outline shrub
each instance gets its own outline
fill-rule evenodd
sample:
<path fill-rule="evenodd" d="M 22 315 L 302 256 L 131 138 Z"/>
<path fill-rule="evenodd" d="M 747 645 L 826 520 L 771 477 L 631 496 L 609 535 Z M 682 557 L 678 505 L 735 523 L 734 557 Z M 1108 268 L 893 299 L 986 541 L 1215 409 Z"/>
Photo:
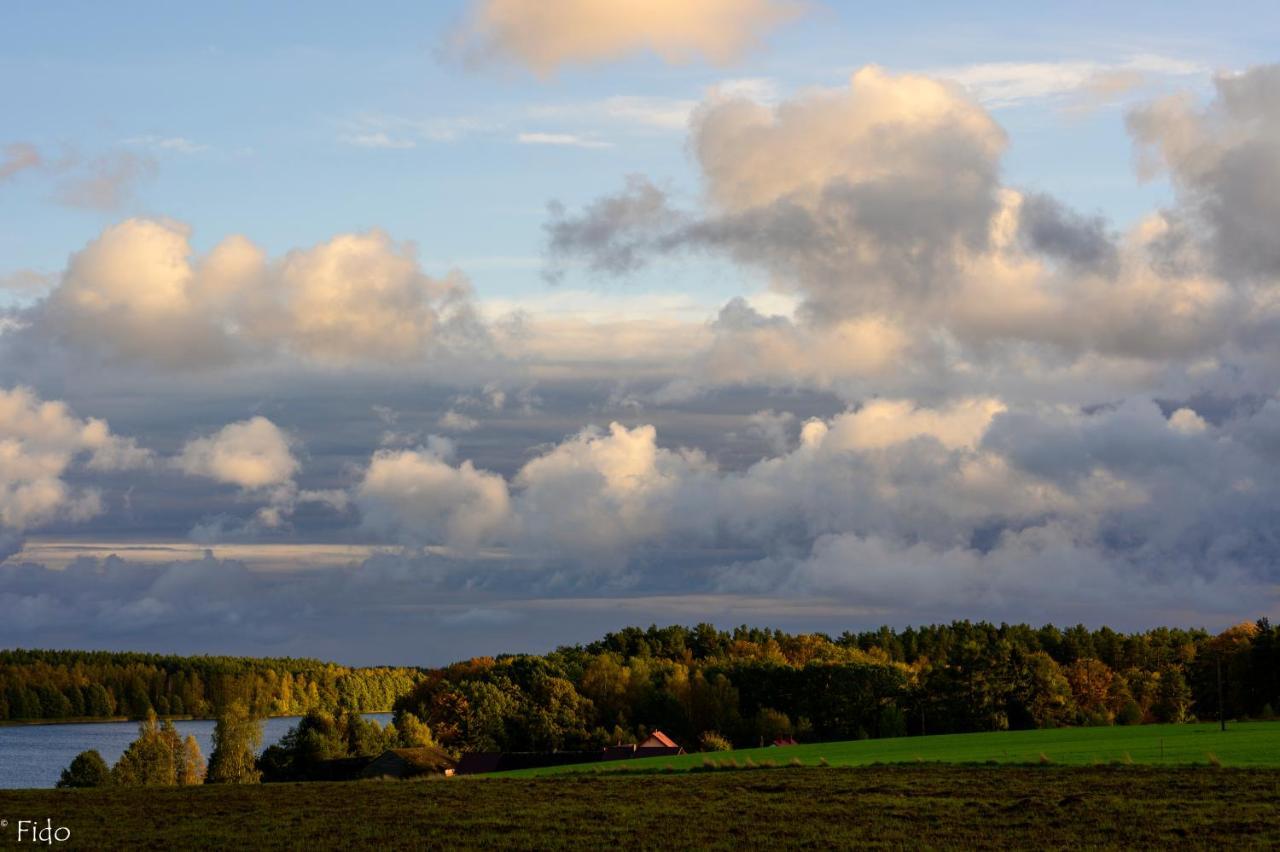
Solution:
<path fill-rule="evenodd" d="M 756 733 L 766 742 L 770 742 L 792 736 L 793 727 L 790 719 L 786 713 L 767 707 L 762 707 L 757 715 L 756 722 Z"/>
<path fill-rule="evenodd" d="M 60 788 L 77 788 L 106 786 L 111 783 L 111 772 L 97 750 L 88 750 L 77 755 L 68 767 L 63 770 L 56 786 Z"/>
<path fill-rule="evenodd" d="M 717 732 L 713 731 L 708 731 L 703 733 L 699 739 L 699 747 L 701 751 L 708 752 L 724 752 L 733 750 L 733 745 L 728 739 Z"/>
<path fill-rule="evenodd" d="M 1136 701 L 1129 699 L 1122 707 L 1116 718 L 1116 723 L 1120 725 L 1137 725 L 1142 723 L 1143 719 L 1143 713 Z"/>
<path fill-rule="evenodd" d="M 1270 703 L 1265 703 L 1261 709 L 1260 714 L 1261 719 L 1270 721 L 1275 719 L 1275 713 Z"/>

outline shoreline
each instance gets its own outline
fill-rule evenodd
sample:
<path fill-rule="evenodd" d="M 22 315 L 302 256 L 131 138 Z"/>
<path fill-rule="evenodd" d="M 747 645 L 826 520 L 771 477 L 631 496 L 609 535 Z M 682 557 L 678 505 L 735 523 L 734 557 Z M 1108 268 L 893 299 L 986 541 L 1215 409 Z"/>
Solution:
<path fill-rule="evenodd" d="M 71 717 L 55 719 L 13 719 L 0 721 L 0 728 L 11 727 L 25 727 L 109 723 L 115 724 L 141 722 L 144 717 L 113 716 L 109 717 Z M 174 722 L 187 721 L 216 721 L 216 716 L 168 715 L 157 715 L 157 720 Z M 304 714 L 273 714 L 261 717 L 261 719 L 301 718 Z M 363 715 L 394 713 L 391 709 L 384 710 L 368 710 L 356 711 Z"/>

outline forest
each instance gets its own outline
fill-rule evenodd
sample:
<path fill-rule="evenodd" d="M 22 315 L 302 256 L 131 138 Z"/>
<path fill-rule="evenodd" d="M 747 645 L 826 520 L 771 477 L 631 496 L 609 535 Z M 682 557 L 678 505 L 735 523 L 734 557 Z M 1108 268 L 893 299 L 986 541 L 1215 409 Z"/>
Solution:
<path fill-rule="evenodd" d="M 711 625 L 625 628 L 588 644 L 562 647 L 544 655 L 481 656 L 434 669 L 352 668 L 312 660 L 191 657 L 68 651 L 0 651 L 0 719 L 214 714 L 234 701 L 251 717 L 285 714 L 306 716 L 292 740 L 268 755 L 267 776 L 286 777 L 305 763 L 374 753 L 392 743 L 436 744 L 452 752 L 575 750 L 636 741 L 659 728 L 691 750 L 757 745 L 781 739 L 819 741 L 978 731 L 1272 717 L 1280 701 L 1280 630 L 1262 618 L 1214 635 L 1202 630 L 1159 628 L 1140 632 L 967 622 L 829 635 L 744 627 L 724 632 Z M 395 709 L 395 728 L 382 735 L 359 711 Z"/>
<path fill-rule="evenodd" d="M 4 650 L 0 652 L 0 721 L 127 717 L 141 719 L 148 715 L 210 717 L 234 700 L 244 704 L 253 716 L 298 715 L 313 711 L 336 712 L 370 712 L 390 709 L 396 698 L 410 691 L 423 674 L 419 670 L 406 668 L 353 668 L 308 659 L 211 656 L 185 657 L 135 653 L 33 650 Z"/>
<path fill-rule="evenodd" d="M 1229 718 L 1270 718 L 1280 702 L 1280 634 L 1265 618 L 1212 635 L 1204 631 L 1163 628 L 1133 633 L 1079 626 L 1066 629 L 968 622 L 827 636 L 742 627 L 724 632 L 712 626 L 627 628 L 584 646 L 563 647 L 545 655 L 472 659 L 431 671 L 395 704 L 397 723 L 410 714 L 426 724 L 437 742 L 454 751 L 583 749 L 636 740 L 658 727 L 692 749 L 755 745 L 785 738 L 820 741 L 957 732 L 1218 719 L 1219 713 Z"/>

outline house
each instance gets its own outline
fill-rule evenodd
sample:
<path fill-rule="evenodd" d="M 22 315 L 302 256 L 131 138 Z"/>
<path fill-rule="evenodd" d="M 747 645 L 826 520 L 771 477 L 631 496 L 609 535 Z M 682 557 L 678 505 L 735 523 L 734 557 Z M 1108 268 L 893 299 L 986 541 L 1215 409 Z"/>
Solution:
<path fill-rule="evenodd" d="M 499 753 L 495 752 L 463 754 L 456 765 L 456 774 L 465 775 L 514 770 L 621 760 L 643 757 L 671 756 L 684 753 L 684 749 L 661 731 L 656 731 L 639 744 L 620 744 L 597 751 L 518 752 Z"/>
<path fill-rule="evenodd" d="M 360 773 L 360 778 L 380 778 L 384 777 L 402 779 L 417 777 L 425 775 L 453 775 L 457 762 L 441 749 L 434 747 L 417 747 L 389 749 L 370 762 Z"/>
<path fill-rule="evenodd" d="M 676 749 L 675 753 L 683 753 L 683 749 L 673 740 L 660 730 L 655 730 L 644 740 L 636 746 L 637 756 L 648 756 L 653 749 L 661 749 L 665 750 Z"/>
<path fill-rule="evenodd" d="M 651 757 L 673 756 L 686 753 L 681 746 L 660 730 L 655 730 L 641 742 L 635 746 L 635 750 L 632 756 L 636 758 Z"/>

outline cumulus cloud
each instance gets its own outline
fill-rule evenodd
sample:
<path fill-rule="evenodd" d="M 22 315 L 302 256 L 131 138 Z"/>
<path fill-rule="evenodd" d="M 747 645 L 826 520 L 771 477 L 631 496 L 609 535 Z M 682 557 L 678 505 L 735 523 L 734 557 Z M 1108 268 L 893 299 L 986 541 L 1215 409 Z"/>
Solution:
<path fill-rule="evenodd" d="M 1000 619 L 1099 620 L 1145 625 L 1166 620 L 1229 620 L 1276 606 L 1277 550 L 1271 507 L 1280 495 L 1280 404 L 1271 399 L 1209 417 L 1190 403 L 1169 410 L 1143 398 L 1089 410 L 1053 405 L 1008 406 L 987 396 L 932 407 L 899 399 L 876 399 L 829 417 L 744 416 L 743 426 L 766 422 L 785 428 L 788 440 L 767 457 L 738 469 L 722 468 L 697 451 L 665 444 L 651 425 L 588 429 L 543 447 L 507 478 L 462 460 L 448 443 L 375 453 L 352 492 L 366 533 L 406 551 L 380 553 L 347 566 L 271 572 L 217 557 L 146 567 L 117 559 L 81 560 L 60 571 L 10 563 L 0 570 L 0 602 L 12 616 L 0 628 L 15 642 L 45 630 L 108 639 L 159 634 L 179 623 L 204 642 L 240 620 L 256 642 L 352 640 L 393 621 L 485 609 L 517 616 L 541 605 L 580 627 L 582 608 L 596 607 L 607 620 L 639 589 L 685 604 L 676 610 L 640 595 L 625 605 L 647 618 L 683 618 L 697 612 L 766 620 L 784 611 L 811 624 L 823 612 L 904 621 L 965 615 Z"/>
<path fill-rule="evenodd" d="M 565 65 L 601 62 L 650 51 L 670 63 L 685 63 L 697 58 L 720 64 L 732 61 L 766 34 L 802 11 L 799 4 L 785 0 L 704 0 L 695 4 L 666 0 L 474 0 L 465 23 L 454 35 L 454 48 L 472 63 L 499 60 L 513 61 L 544 77 Z"/>
<path fill-rule="evenodd" d="M 998 167 L 1006 135 L 985 111 L 954 88 L 923 77 L 888 74 L 875 66 L 856 72 L 848 88 L 804 94 L 771 106 L 744 97 L 712 98 L 695 114 L 692 142 L 716 216 L 674 217 L 661 190 L 634 178 L 625 193 L 590 205 L 580 218 L 555 217 L 549 226 L 551 255 L 584 255 L 595 270 L 630 271 L 649 259 L 650 253 L 688 247 L 724 251 L 739 261 L 764 268 L 782 289 L 801 289 L 815 311 L 883 310 L 938 293 L 955 277 L 961 253 L 987 247 L 991 219 L 999 207 Z"/>
<path fill-rule="evenodd" d="M 47 300 L 34 310 L 38 326 L 75 345 L 119 359 L 188 368 L 228 362 L 240 357 L 283 355 L 328 366 L 422 360 L 441 347 L 468 346 L 483 337 L 483 330 L 472 313 L 469 283 L 458 273 L 439 280 L 422 273 L 410 245 L 397 245 L 382 231 L 341 235 L 311 248 L 295 250 L 274 261 L 244 236 L 227 237 L 204 256 L 195 256 L 188 226 L 168 220 L 131 219 L 109 228 L 76 255 Z"/>
<path fill-rule="evenodd" d="M 375 454 L 355 491 L 355 500 L 367 527 L 411 544 L 444 544 L 465 549 L 492 540 L 510 524 L 510 501 L 507 484 L 500 476 L 477 469 L 468 461 L 454 468 L 438 446 L 401 451 L 383 450 Z"/>
<path fill-rule="evenodd" d="M 174 462 L 184 473 L 206 477 L 250 491 L 280 485 L 291 480 L 300 466 L 292 452 L 288 436 L 266 417 L 257 416 L 247 420 L 227 425 L 213 435 L 190 440 Z"/>
<path fill-rule="evenodd" d="M 19 387 L 7 390 L 0 387 L 0 531 L 20 531 L 60 517 L 82 521 L 102 511 L 101 493 L 95 488 L 72 486 L 63 478 L 74 465 L 97 471 L 114 471 L 144 467 L 151 461 L 151 455 L 132 440 L 112 434 L 106 421 L 93 418 L 79 419 L 61 402 L 40 400 L 31 389 Z"/>
<path fill-rule="evenodd" d="M 1166 169 L 1176 186 L 1187 218 L 1198 227 L 1189 228 L 1188 240 L 1204 234 L 1217 270 L 1225 276 L 1273 282 L 1280 276 L 1280 247 L 1274 237 L 1275 223 L 1280 217 L 1280 113 L 1280 65 L 1259 66 L 1237 75 L 1221 75 L 1214 79 L 1216 98 L 1202 108 L 1188 95 L 1176 95 L 1136 109 L 1129 114 L 1128 127 L 1139 144 L 1147 174 Z"/>
<path fill-rule="evenodd" d="M 680 209 L 667 191 L 635 175 L 623 191 L 590 203 L 576 214 L 554 206 L 547 226 L 548 274 L 557 281 L 579 267 L 596 274 L 626 275 L 676 253 L 713 254 L 766 274 L 773 290 L 800 297 L 792 317 L 769 317 L 737 300 L 729 302 L 713 325 L 712 343 L 695 360 L 698 383 L 805 384 L 837 388 L 849 398 L 872 392 L 891 370 L 899 387 L 913 392 L 943 383 L 1016 385 L 1014 375 L 1065 376 L 1084 367 L 1134 379 L 1134 363 L 1146 361 L 1149 381 L 1172 370 L 1201 370 L 1209 358 L 1263 358 L 1278 319 L 1275 304 L 1213 253 L 1267 274 L 1270 244 L 1256 227 L 1274 218 L 1265 192 L 1230 203 L 1204 181 L 1228 158 L 1257 179 L 1235 181 L 1236 193 L 1267 186 L 1274 128 L 1266 115 L 1266 69 L 1219 81 L 1219 101 L 1201 114 L 1179 100 L 1135 112 L 1129 121 L 1138 141 L 1149 140 L 1182 187 L 1183 203 L 1118 230 L 1100 217 L 1081 214 L 1048 195 L 1006 187 L 998 180 L 1006 136 L 987 111 L 952 84 L 867 67 L 854 74 L 848 88 L 811 92 L 771 103 L 736 96 L 710 98 L 696 111 L 690 138 L 701 168 L 708 204 L 705 210 Z M 1205 225 L 1249 246 L 1194 239 L 1195 224 L 1230 206 L 1234 217 L 1247 209 L 1249 225 Z"/>
<path fill-rule="evenodd" d="M 347 505 L 348 495 L 342 490 L 301 490 L 294 480 L 301 466 L 294 452 L 296 441 L 266 417 L 256 416 L 246 420 L 230 423 L 211 435 L 189 440 L 172 462 L 173 466 L 190 476 L 206 477 L 220 483 L 236 486 L 247 499 L 265 499 L 268 504 L 258 510 L 254 520 L 260 526 L 270 528 L 282 526 L 300 503 L 322 503 L 340 511 Z M 202 526 L 205 535 L 214 537 L 223 530 L 223 523 Z"/>
<path fill-rule="evenodd" d="M 1038 588 L 1073 591 L 1075 602 L 1134 600 L 1151 589 L 1165 606 L 1190 608 L 1217 577 L 1237 586 L 1214 594 L 1213 607 L 1237 605 L 1275 583 L 1275 543 L 1265 507 L 1280 488 L 1270 460 L 1277 457 L 1275 402 L 1213 426 L 1186 406 L 1167 415 L 1151 401 L 1134 400 L 1088 413 L 1068 407 L 1036 406 L 1012 410 L 992 398 L 971 398 L 933 409 L 903 400 L 876 400 L 831 418 L 805 421 L 796 443 L 742 470 L 721 470 L 696 451 L 663 448 L 652 426 L 583 431 L 528 461 L 509 481 L 465 463 L 456 466 L 429 452 L 379 453 L 368 470 L 361 497 L 384 530 L 430 530 L 436 543 L 490 544 L 544 565 L 544 583 L 568 583 L 560 568 L 569 559 L 577 583 L 598 573 L 624 583 L 629 571 L 679 559 L 691 548 L 703 553 L 704 581 L 723 591 L 795 595 L 824 594 L 910 610 L 915 604 L 998 610 L 1005 600 L 1047 600 Z M 753 559 L 706 559 L 712 553 L 754 554 Z"/>

